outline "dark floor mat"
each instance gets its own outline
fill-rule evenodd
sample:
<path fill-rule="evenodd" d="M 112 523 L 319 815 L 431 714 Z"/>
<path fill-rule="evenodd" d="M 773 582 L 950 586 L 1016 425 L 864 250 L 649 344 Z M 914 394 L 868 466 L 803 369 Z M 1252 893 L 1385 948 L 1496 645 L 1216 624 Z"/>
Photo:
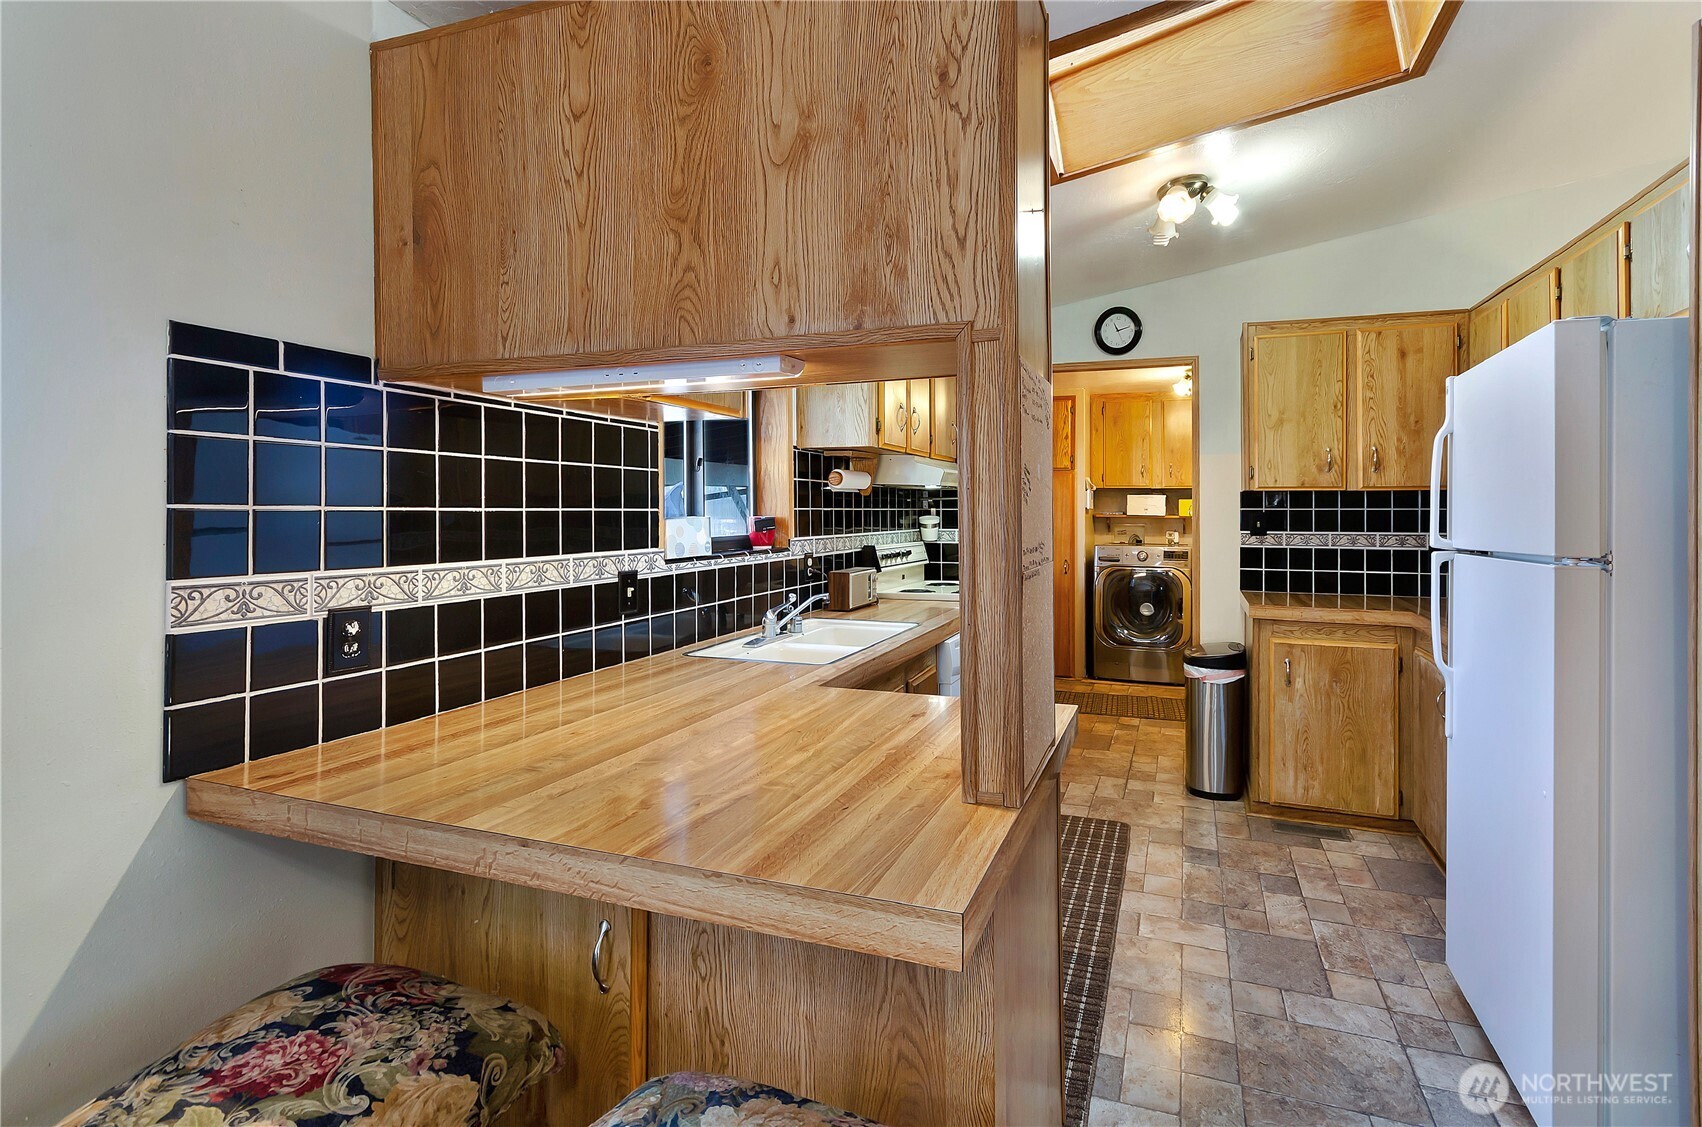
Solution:
<path fill-rule="evenodd" d="M 1117 693 L 1095 693 L 1059 690 L 1055 694 L 1056 703 L 1074 705 L 1086 713 L 1098 715 L 1172 721 L 1180 722 L 1185 719 L 1184 701 L 1180 698 Z"/>
<path fill-rule="evenodd" d="M 1061 819 L 1062 1000 L 1065 1066 L 1065 1127 L 1079 1127 L 1085 1120 L 1092 1092 L 1105 1011 L 1130 839 L 1130 827 L 1122 822 L 1065 815 Z"/>

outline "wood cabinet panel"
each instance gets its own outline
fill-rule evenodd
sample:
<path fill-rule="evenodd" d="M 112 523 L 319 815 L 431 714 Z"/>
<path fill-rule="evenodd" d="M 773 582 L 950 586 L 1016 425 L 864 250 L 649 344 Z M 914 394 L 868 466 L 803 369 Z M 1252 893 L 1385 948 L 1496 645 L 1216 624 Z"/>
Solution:
<path fill-rule="evenodd" d="M 1440 673 L 1430 656 L 1416 651 L 1404 685 L 1405 701 L 1401 736 L 1403 815 L 1413 821 L 1437 855 L 1445 859 L 1446 839 L 1446 745 L 1442 713 L 1444 684 Z"/>
<path fill-rule="evenodd" d="M 529 1091 L 509 1114 L 510 1121 L 561 1127 L 580 1127 L 604 1113 L 648 1075 L 643 1030 L 648 914 L 563 894 L 383 860 L 377 863 L 375 959 L 433 972 L 480 990 L 510 997 L 536 1008 L 564 1032 L 568 1064 Z M 591 971 L 592 950 L 604 919 L 611 925 L 603 962 L 609 993 L 600 993 Z"/>
<path fill-rule="evenodd" d="M 931 456 L 933 440 L 932 381 L 928 379 L 911 379 L 908 383 L 909 428 L 907 446 L 911 453 L 924 457 Z"/>
<path fill-rule="evenodd" d="M 1630 316 L 1639 318 L 1672 316 L 1688 311 L 1687 254 L 1691 185 L 1681 173 L 1677 182 L 1633 212 L 1629 220 L 1630 263 L 1629 268 Z"/>
<path fill-rule="evenodd" d="M 1269 734 L 1269 800 L 1274 803 L 1391 818 L 1397 815 L 1399 643 L 1394 637 L 1346 629 L 1271 632 L 1265 663 L 1266 730 Z"/>
<path fill-rule="evenodd" d="M 1555 293 L 1558 282 L 1558 271 L 1550 269 L 1533 276 L 1509 292 L 1505 302 L 1506 341 L 1509 346 L 1555 319 Z"/>
<path fill-rule="evenodd" d="M 1263 489 L 1302 488 L 1344 488 L 1347 482 L 1346 383 L 1346 332 L 1339 330 L 1261 333 L 1254 339 L 1250 384 L 1249 430 L 1253 487 Z"/>
<path fill-rule="evenodd" d="M 1052 469 L 1057 470 L 1075 470 L 1076 399 L 1072 396 L 1060 396 L 1053 399 L 1053 424 Z"/>
<path fill-rule="evenodd" d="M 906 453 L 909 446 L 909 381 L 895 380 L 879 383 L 880 420 L 877 429 L 877 443 L 881 448 Z"/>
<path fill-rule="evenodd" d="M 1581 244 L 1558 264 L 1559 318 L 1587 316 L 1622 317 L 1622 268 L 1625 225 L 1616 222 Z"/>
<path fill-rule="evenodd" d="M 956 397 L 957 381 L 955 377 L 944 377 L 931 380 L 932 411 L 930 455 L 937 459 L 956 462 L 958 449 L 958 430 Z"/>
<path fill-rule="evenodd" d="M 1505 304 L 1501 299 L 1493 299 L 1471 310 L 1467 335 L 1467 367 L 1474 366 L 1498 352 L 1505 346 Z"/>
<path fill-rule="evenodd" d="M 1167 488 L 1192 488 L 1193 418 L 1193 401 L 1189 399 L 1160 400 L 1162 443 L 1162 463 L 1158 483 Z"/>
<path fill-rule="evenodd" d="M 1458 373 L 1459 323 L 1453 318 L 1444 321 L 1395 325 L 1356 331 L 1355 344 L 1358 416 L 1356 483 L 1359 488 L 1428 489 L 1432 438 L 1441 425 L 1445 409 L 1445 379 Z"/>
<path fill-rule="evenodd" d="M 868 448 L 878 445 L 876 426 L 879 411 L 878 386 L 869 382 L 843 384 L 807 385 L 796 389 L 797 445 L 809 449 Z"/>
<path fill-rule="evenodd" d="M 1076 569 L 1085 566 L 1085 554 L 1081 561 L 1077 560 L 1076 524 L 1077 518 L 1075 498 L 1077 494 L 1074 470 L 1053 469 L 1052 496 L 1052 544 L 1054 676 L 1074 676 L 1076 669 Z M 1073 400 L 1057 400 L 1056 404 L 1069 403 L 1073 405 Z"/>
<path fill-rule="evenodd" d="M 1090 397 L 1090 465 L 1093 483 L 1098 487 L 1115 486 L 1149 487 L 1157 484 L 1155 473 L 1157 458 L 1155 439 L 1156 400 L 1149 396 L 1125 395 L 1104 395 Z"/>

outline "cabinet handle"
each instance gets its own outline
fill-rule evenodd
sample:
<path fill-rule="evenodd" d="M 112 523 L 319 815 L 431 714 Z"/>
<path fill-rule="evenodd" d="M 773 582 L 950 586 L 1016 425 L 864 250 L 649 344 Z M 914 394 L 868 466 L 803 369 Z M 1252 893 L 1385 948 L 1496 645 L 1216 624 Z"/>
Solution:
<path fill-rule="evenodd" d="M 1380 455 L 1378 446 L 1374 443 L 1371 447 L 1371 464 L 1372 472 L 1376 473 L 1380 472 Z"/>
<path fill-rule="evenodd" d="M 1445 688 L 1438 691 L 1435 697 L 1435 703 L 1438 714 L 1445 718 L 1446 714 L 1443 700 L 1446 690 Z"/>
<path fill-rule="evenodd" d="M 912 433 L 918 433 L 922 418 L 919 412 L 913 412 L 911 416 L 912 421 L 911 426 Z"/>
<path fill-rule="evenodd" d="M 1326 462 L 1325 464 L 1326 472 L 1333 472 L 1333 448 L 1326 448 Z"/>
<path fill-rule="evenodd" d="M 896 412 L 897 433 L 902 437 L 906 431 L 906 417 L 907 411 L 904 406 L 897 406 Z"/>
<path fill-rule="evenodd" d="M 1250 464 L 1248 471 L 1248 481 L 1251 482 L 1255 479 L 1255 468 Z"/>
<path fill-rule="evenodd" d="M 1283 663 L 1285 674 L 1285 685 L 1292 686 L 1292 666 L 1291 659 L 1285 658 Z"/>
<path fill-rule="evenodd" d="M 606 918 L 600 921 L 599 931 L 591 952 L 591 971 L 600 993 L 605 995 L 611 990 L 605 976 L 603 962 L 603 951 L 612 931 L 612 926 Z"/>

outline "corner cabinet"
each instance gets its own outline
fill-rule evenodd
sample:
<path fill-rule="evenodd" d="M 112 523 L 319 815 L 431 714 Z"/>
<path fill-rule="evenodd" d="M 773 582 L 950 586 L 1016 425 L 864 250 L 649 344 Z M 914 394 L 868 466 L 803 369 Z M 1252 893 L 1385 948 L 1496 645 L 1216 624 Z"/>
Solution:
<path fill-rule="evenodd" d="M 1401 707 L 1401 786 L 1404 812 L 1438 856 L 1445 860 L 1446 842 L 1446 764 L 1447 750 L 1444 726 L 1444 681 L 1429 652 L 1415 650 L 1405 685 L 1405 693 Z"/>
<path fill-rule="evenodd" d="M 1445 402 L 1445 378 L 1458 373 L 1467 329 L 1464 310 L 1322 321 L 1248 324 L 1244 329 L 1243 439 L 1246 458 L 1245 489 L 1415 489 L 1428 487 L 1430 438 L 1441 425 Z"/>
<path fill-rule="evenodd" d="M 956 378 L 933 378 L 846 384 L 806 385 L 797 389 L 797 446 L 808 449 L 895 452 L 946 461 L 957 461 Z"/>

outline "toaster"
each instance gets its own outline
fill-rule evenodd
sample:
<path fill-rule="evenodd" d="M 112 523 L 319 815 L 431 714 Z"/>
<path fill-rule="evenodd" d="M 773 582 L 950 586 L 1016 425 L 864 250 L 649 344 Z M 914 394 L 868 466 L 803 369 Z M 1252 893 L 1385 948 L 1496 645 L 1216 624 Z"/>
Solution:
<path fill-rule="evenodd" d="M 847 611 L 876 603 L 878 599 L 876 588 L 877 569 L 864 567 L 831 571 L 828 576 L 828 609 L 835 611 Z"/>

